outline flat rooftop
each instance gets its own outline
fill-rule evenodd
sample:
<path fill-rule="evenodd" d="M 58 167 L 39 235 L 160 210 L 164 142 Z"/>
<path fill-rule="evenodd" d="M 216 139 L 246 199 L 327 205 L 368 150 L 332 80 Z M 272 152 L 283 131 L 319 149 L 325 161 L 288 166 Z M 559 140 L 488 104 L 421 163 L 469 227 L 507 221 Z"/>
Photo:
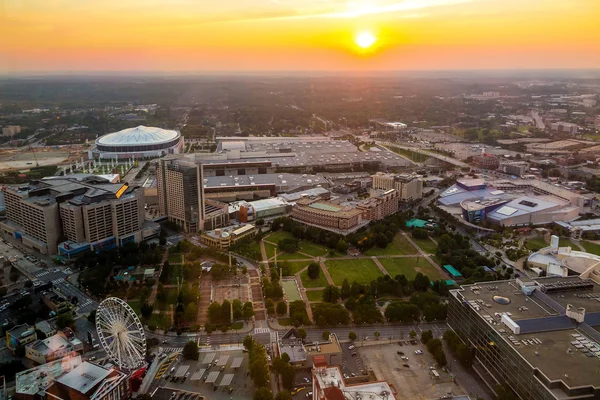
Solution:
<path fill-rule="evenodd" d="M 329 187 L 329 182 L 323 177 L 318 175 L 282 173 L 280 174 L 265 174 L 247 175 L 225 176 L 205 176 L 204 181 L 204 185 L 205 189 L 218 188 L 230 188 L 261 185 L 275 185 L 277 192 L 286 192 L 293 191 L 304 188 L 311 188 L 320 185 L 324 187 Z"/>
<path fill-rule="evenodd" d="M 313 373 L 313 377 L 318 383 L 320 389 L 325 391 L 328 398 L 336 399 L 340 398 L 355 399 L 365 394 L 376 395 L 378 400 L 392 400 L 395 398 L 392 389 L 387 382 L 381 381 L 353 384 L 346 384 L 346 383 L 338 366 L 329 366 L 325 368 L 316 368 Z M 331 391 L 336 392 L 331 394 Z"/>
<path fill-rule="evenodd" d="M 478 283 L 464 286 L 450 292 L 455 296 L 462 295 L 466 303 L 471 307 L 505 340 L 508 345 L 525 358 L 528 362 L 551 380 L 561 380 L 570 388 L 590 385 L 600 388 L 600 293 L 600 285 L 590 280 L 575 276 L 566 278 L 554 277 L 529 279 L 527 284 L 536 288 L 531 295 L 526 296 L 516 280 Z M 584 322 L 579 324 L 564 314 L 567 303 L 577 308 L 582 307 L 586 310 Z M 506 315 L 520 327 L 520 333 L 516 334 L 505 324 L 501 321 L 502 315 Z"/>

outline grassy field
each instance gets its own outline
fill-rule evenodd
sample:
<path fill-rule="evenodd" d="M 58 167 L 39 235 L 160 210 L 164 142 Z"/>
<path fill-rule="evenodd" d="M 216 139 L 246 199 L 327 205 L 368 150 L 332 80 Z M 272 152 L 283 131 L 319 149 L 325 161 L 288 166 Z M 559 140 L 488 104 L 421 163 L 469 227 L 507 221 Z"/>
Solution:
<path fill-rule="evenodd" d="M 324 287 L 328 286 L 328 283 L 322 271 L 317 279 L 313 280 L 308 276 L 307 271 L 304 271 L 304 272 L 300 274 L 302 283 L 305 288 L 317 288 Z"/>
<path fill-rule="evenodd" d="M 559 240 L 559 247 L 572 247 L 573 250 L 579 250 L 579 247 L 573 244 L 573 242 L 569 239 L 571 238 L 564 237 L 560 237 Z"/>
<path fill-rule="evenodd" d="M 329 250 L 327 247 L 307 241 L 301 241 L 300 244 L 300 251 L 304 253 L 315 257 L 319 256 L 323 256 L 327 254 Z"/>
<path fill-rule="evenodd" d="M 347 279 L 350 284 L 355 281 L 362 284 L 366 284 L 383 275 L 373 260 L 369 259 L 347 259 L 345 260 L 330 260 L 325 263 L 334 282 L 337 286 L 341 286 L 344 280 Z"/>
<path fill-rule="evenodd" d="M 155 309 L 160 309 L 158 310 L 166 311 L 170 310 L 170 306 L 171 304 L 175 304 L 177 300 L 178 290 L 177 288 L 165 288 L 166 297 L 164 302 L 156 302 L 155 305 Z M 156 308 L 156 305 L 158 305 L 158 308 Z"/>
<path fill-rule="evenodd" d="M 267 258 L 272 258 L 275 254 L 275 250 L 277 249 L 277 245 L 274 245 L 270 243 L 266 242 L 264 242 L 265 251 L 266 251 Z"/>
<path fill-rule="evenodd" d="M 384 249 L 375 246 L 368 250 L 365 255 L 369 256 L 392 255 L 406 255 L 417 254 L 418 252 L 414 246 L 401 234 L 397 234 L 392 242 Z"/>
<path fill-rule="evenodd" d="M 289 232 L 284 231 L 280 230 L 265 238 L 265 240 L 269 241 L 276 244 L 281 240 L 286 239 L 294 238 L 294 236 Z"/>
<path fill-rule="evenodd" d="M 429 238 L 424 240 L 412 238 L 413 241 L 427 254 L 435 254 L 437 250 L 437 245 L 430 239 Z"/>
<path fill-rule="evenodd" d="M 322 297 L 323 291 L 321 290 L 318 290 L 314 291 L 306 291 L 306 295 L 309 301 L 312 302 L 318 302 L 322 301 Z"/>
<path fill-rule="evenodd" d="M 407 279 L 413 280 L 417 273 L 414 266 L 417 266 L 417 257 L 412 258 L 379 258 L 379 262 L 383 265 L 386 270 L 391 277 L 394 277 L 398 275 L 405 275 Z M 424 259 L 422 257 L 418 264 L 422 264 L 424 262 L 428 262 Z"/>
<path fill-rule="evenodd" d="M 580 241 L 580 244 L 584 247 L 586 251 L 593 254 L 600 255 L 600 244 L 597 244 L 586 241 Z"/>
<path fill-rule="evenodd" d="M 308 266 L 308 264 L 312 261 L 308 260 L 306 261 L 292 262 L 288 262 L 286 263 L 290 266 L 291 274 L 293 275 L 302 269 Z"/>
<path fill-rule="evenodd" d="M 278 321 L 279 325 L 284 326 L 290 326 L 291 324 L 291 319 L 289 318 L 279 318 Z"/>
<path fill-rule="evenodd" d="M 303 259 L 310 260 L 306 255 L 296 252 L 294 253 L 278 252 L 277 259 L 282 261 L 289 260 L 299 260 Z"/>
<path fill-rule="evenodd" d="M 538 238 L 528 239 L 525 247 L 532 251 L 537 251 L 549 245 L 543 238 L 539 237 Z"/>
<path fill-rule="evenodd" d="M 140 300 L 138 299 L 131 299 L 133 300 L 128 300 L 127 302 L 131 308 L 135 311 L 138 316 L 141 316 L 141 312 L 140 308 L 141 308 Z"/>

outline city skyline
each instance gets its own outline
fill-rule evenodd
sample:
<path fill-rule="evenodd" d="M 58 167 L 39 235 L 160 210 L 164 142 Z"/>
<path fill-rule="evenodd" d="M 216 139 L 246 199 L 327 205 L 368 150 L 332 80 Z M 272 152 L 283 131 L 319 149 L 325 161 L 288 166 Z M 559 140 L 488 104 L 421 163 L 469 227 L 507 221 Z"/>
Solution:
<path fill-rule="evenodd" d="M 36 0 L 25 3 L 14 0 L 5 0 L 0 6 L 0 21 L 4 37 L 12 38 L 0 44 L 0 73 L 33 73 L 115 71 L 169 72 L 254 71 L 362 71 L 504 69 L 568 69 L 597 68 L 600 64 L 600 44 L 593 40 L 600 36 L 600 28 L 593 18 L 600 13 L 600 4 L 591 0 L 558 1 L 432 0 L 299 1 L 295 0 L 260 0 L 249 5 L 244 0 L 233 0 L 217 3 L 202 1 L 178 0 L 169 4 L 156 0 L 148 2 L 132 0 L 85 3 L 63 0 L 49 4 Z"/>

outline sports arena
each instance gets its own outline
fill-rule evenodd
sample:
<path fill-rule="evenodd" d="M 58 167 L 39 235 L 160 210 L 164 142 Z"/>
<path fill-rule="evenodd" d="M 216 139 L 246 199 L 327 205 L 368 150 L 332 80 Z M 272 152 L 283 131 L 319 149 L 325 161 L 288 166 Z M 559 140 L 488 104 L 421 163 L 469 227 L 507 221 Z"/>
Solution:
<path fill-rule="evenodd" d="M 180 154 L 184 141 L 179 131 L 167 130 L 155 127 L 138 126 L 107 134 L 96 139 L 94 144 L 88 153 L 90 159 L 146 159 L 160 157 L 170 154 Z"/>

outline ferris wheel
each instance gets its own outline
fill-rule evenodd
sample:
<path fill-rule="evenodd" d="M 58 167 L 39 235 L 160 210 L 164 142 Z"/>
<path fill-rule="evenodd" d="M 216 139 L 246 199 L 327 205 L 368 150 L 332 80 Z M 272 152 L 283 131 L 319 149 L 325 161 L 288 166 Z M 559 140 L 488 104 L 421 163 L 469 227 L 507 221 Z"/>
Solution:
<path fill-rule="evenodd" d="M 96 329 L 102 346 L 111 360 L 115 362 L 120 369 L 133 370 L 143 365 L 146 351 L 146 341 L 143 327 L 138 317 L 133 309 L 124 301 L 118 298 L 110 297 L 101 302 L 96 313 Z"/>

